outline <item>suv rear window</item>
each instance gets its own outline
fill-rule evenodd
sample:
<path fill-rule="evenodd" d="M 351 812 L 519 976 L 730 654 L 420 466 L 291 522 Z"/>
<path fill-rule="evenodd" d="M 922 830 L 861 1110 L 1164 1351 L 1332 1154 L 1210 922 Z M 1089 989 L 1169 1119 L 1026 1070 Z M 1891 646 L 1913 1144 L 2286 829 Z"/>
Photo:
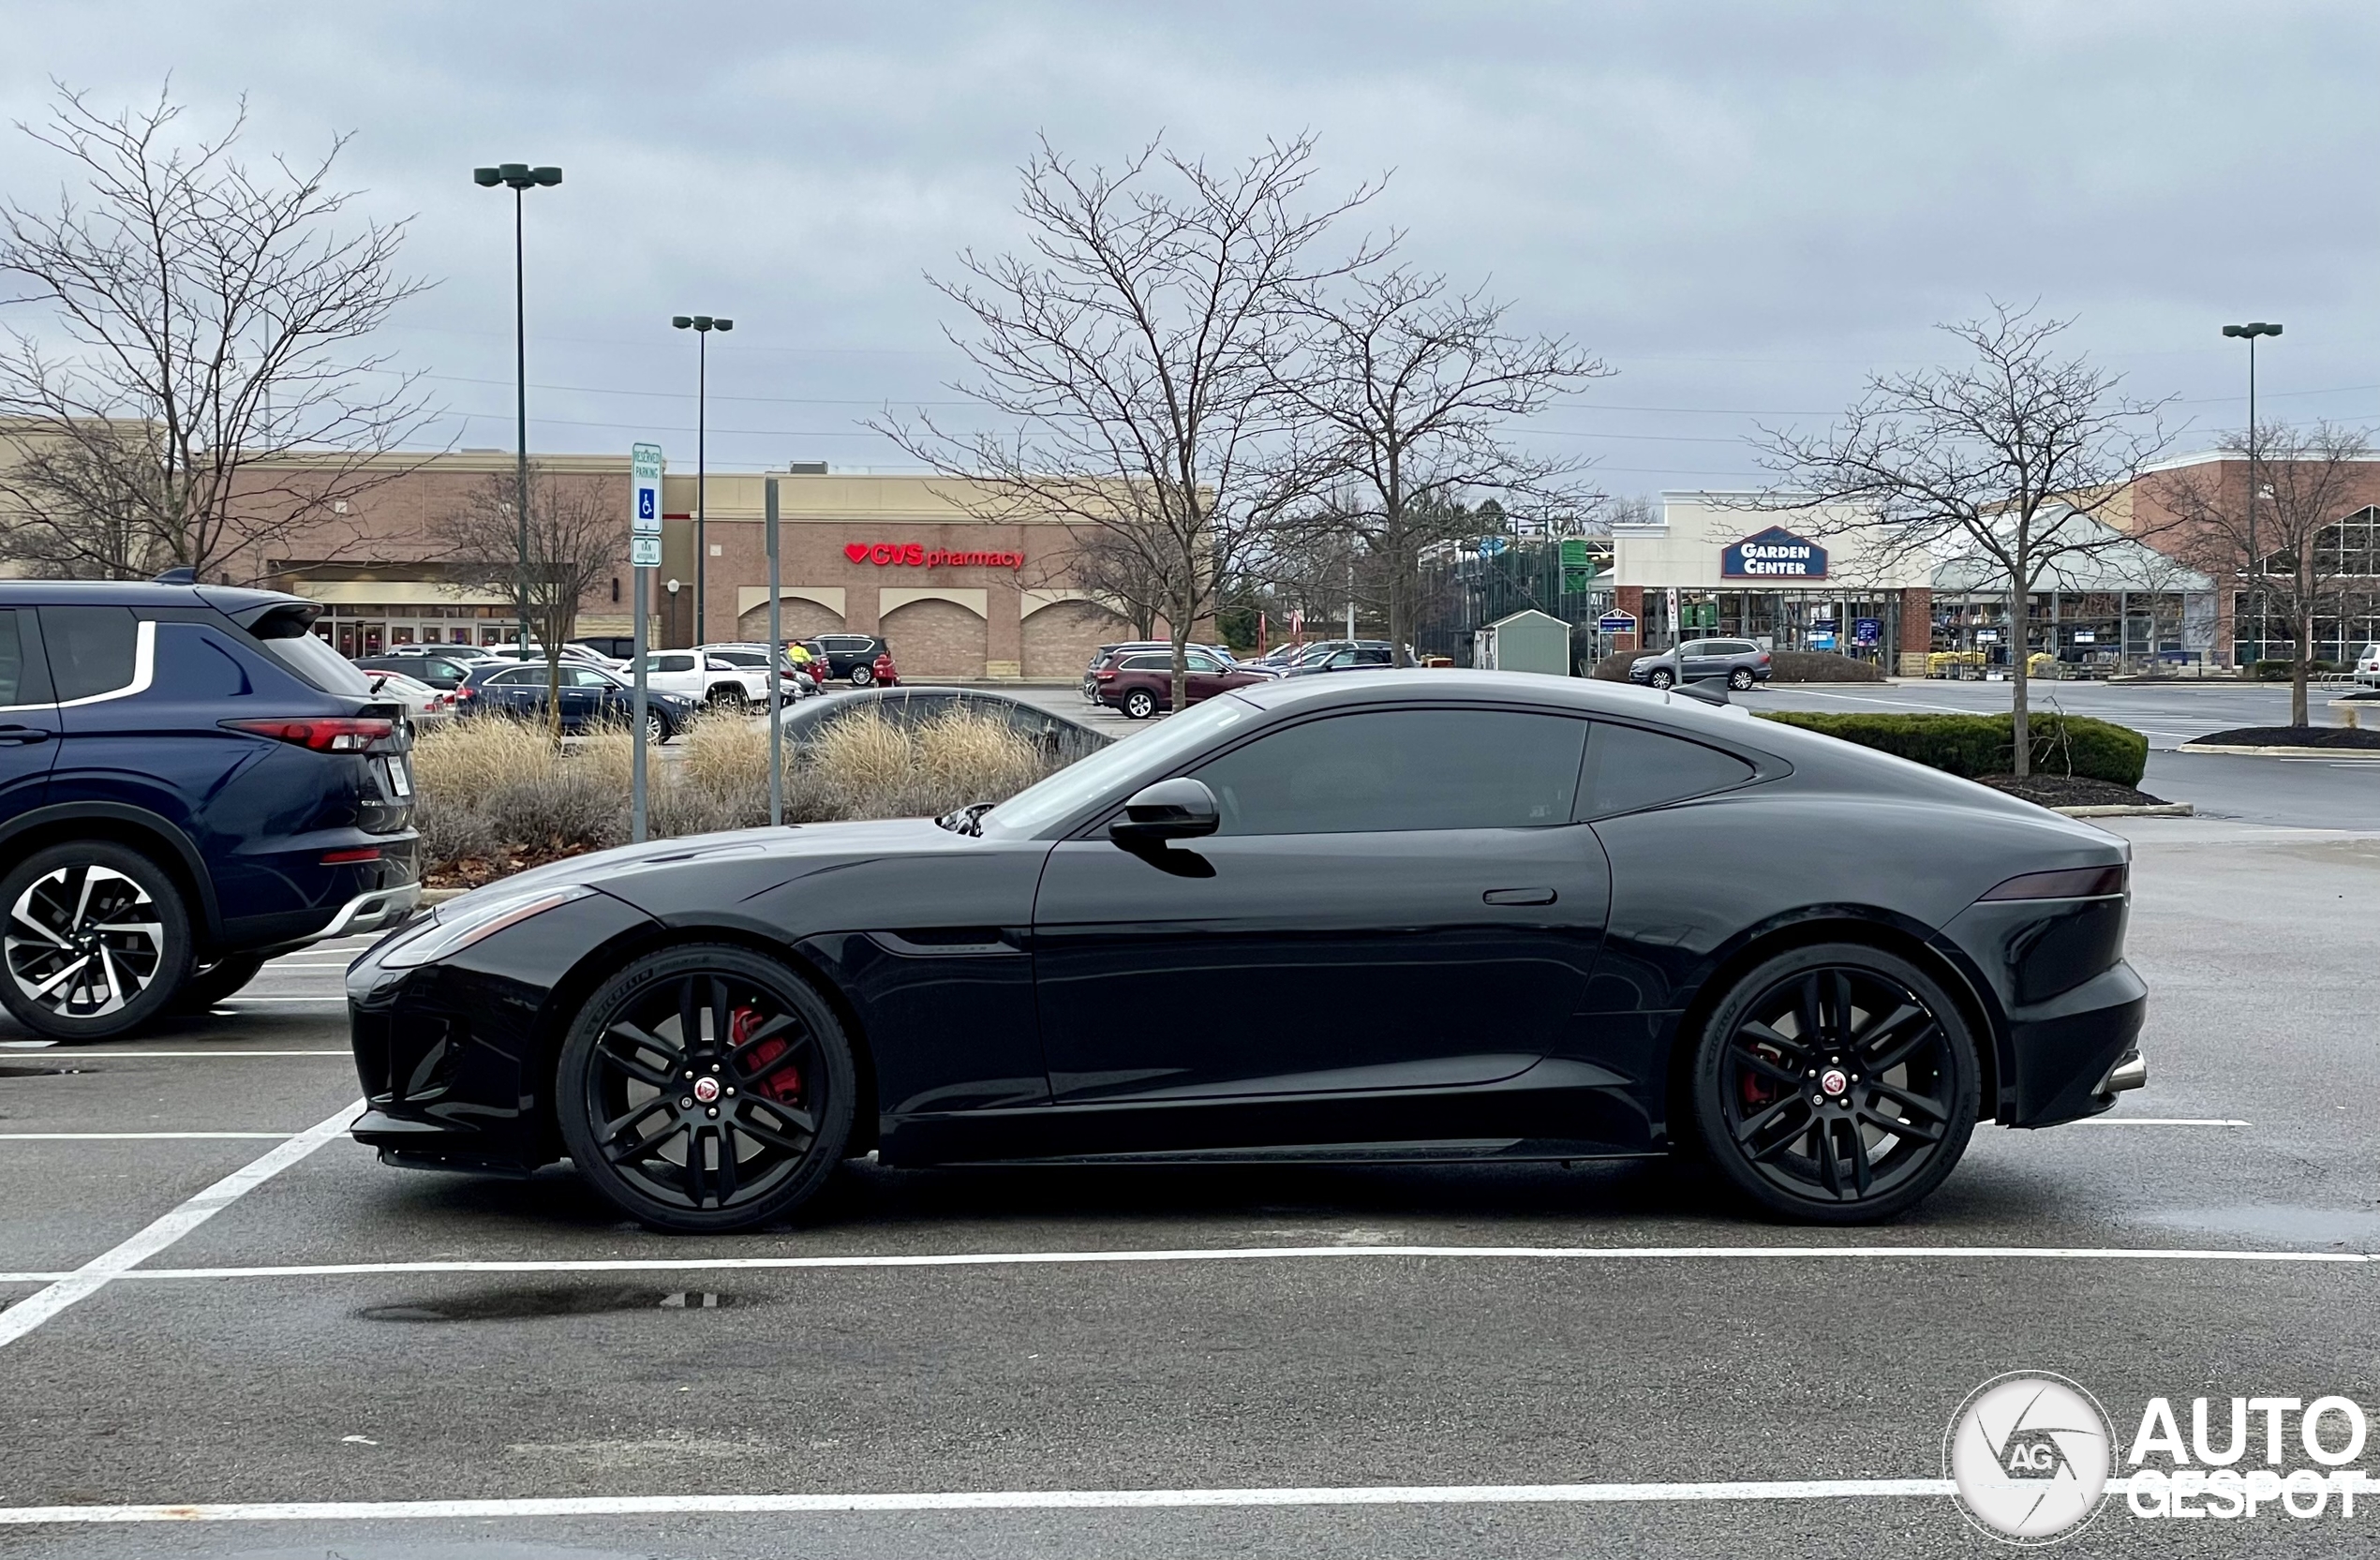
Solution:
<path fill-rule="evenodd" d="M 100 695 L 128 687 L 134 679 L 137 638 L 136 618 L 129 608 L 109 606 L 43 606 L 39 612 L 56 697 L 62 703 Z"/>
<path fill-rule="evenodd" d="M 330 644 L 311 632 L 292 617 L 264 619 L 253 631 L 261 648 L 286 669 L 318 690 L 335 694 L 370 696 L 371 683 L 357 667 L 340 656 Z M 295 627 L 293 632 L 275 634 L 271 631 L 286 624 Z"/>

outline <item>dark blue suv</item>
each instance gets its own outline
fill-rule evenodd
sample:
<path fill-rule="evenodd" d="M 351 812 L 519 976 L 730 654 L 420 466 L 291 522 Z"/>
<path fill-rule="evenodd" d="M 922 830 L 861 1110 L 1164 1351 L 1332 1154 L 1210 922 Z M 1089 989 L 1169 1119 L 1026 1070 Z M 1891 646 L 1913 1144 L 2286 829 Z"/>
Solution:
<path fill-rule="evenodd" d="M 248 982 L 268 957 L 328 937 L 380 929 L 400 920 L 420 899 L 406 725 L 400 706 L 374 699 L 368 680 L 309 631 L 319 607 L 289 594 L 195 585 L 0 581 L 0 1004 L 30 1029 L 66 1042 L 122 1034 L 165 1013 L 205 1007 Z"/>

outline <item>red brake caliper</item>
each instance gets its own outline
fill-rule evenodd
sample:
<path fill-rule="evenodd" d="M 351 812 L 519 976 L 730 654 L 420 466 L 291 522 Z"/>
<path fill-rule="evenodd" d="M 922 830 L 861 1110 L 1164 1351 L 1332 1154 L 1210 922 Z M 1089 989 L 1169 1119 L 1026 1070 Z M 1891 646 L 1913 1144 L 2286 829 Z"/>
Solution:
<path fill-rule="evenodd" d="M 743 1069 L 747 1076 L 765 1074 L 757 1087 L 761 1092 L 781 1103 L 794 1104 L 801 1098 L 802 1081 L 798 1068 L 790 1064 L 768 1072 L 769 1065 L 787 1051 L 788 1041 L 770 1037 L 752 1050 Z M 748 1006 L 736 1009 L 731 1016 L 729 1033 L 730 1047 L 742 1047 L 762 1020 L 758 1010 Z"/>

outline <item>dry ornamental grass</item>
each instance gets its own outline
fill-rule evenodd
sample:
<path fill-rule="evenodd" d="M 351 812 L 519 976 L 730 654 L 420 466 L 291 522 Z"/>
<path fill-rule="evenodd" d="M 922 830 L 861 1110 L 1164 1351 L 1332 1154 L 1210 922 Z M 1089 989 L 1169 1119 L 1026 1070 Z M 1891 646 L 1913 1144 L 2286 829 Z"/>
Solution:
<path fill-rule="evenodd" d="M 558 750 L 541 722 L 481 715 L 424 735 L 412 751 L 424 878 L 435 885 L 474 885 L 533 864 L 627 842 L 632 743 L 625 727 L 601 728 Z M 970 803 L 1003 800 L 1059 767 L 999 719 L 958 710 L 914 729 L 867 714 L 831 722 L 807 751 L 789 750 L 784 769 L 787 823 L 939 815 Z M 723 714 L 702 717 L 687 729 L 672 760 L 648 751 L 648 820 L 652 836 L 665 839 L 766 824 L 768 735 L 765 722 Z"/>

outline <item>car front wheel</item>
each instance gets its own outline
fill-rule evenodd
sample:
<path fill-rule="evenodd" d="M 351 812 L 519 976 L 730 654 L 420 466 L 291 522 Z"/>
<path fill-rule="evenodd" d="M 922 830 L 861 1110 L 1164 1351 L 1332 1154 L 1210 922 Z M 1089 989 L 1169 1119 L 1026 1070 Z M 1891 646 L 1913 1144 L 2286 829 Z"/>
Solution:
<path fill-rule="evenodd" d="M 1675 676 L 1669 669 L 1655 669 L 1648 676 L 1649 685 L 1657 690 L 1666 690 L 1674 684 Z"/>
<path fill-rule="evenodd" d="M 1939 1186 L 1963 1154 L 1979 1112 L 1975 1039 L 1956 1004 L 1929 974 L 1897 956 L 1858 943 L 1832 943 L 1795 949 L 1745 973 L 1714 1009 L 1701 1034 L 1693 1070 L 1694 1123 L 1706 1155 L 1735 1187 L 1772 1212 L 1812 1223 L 1851 1224 L 1888 1219 L 1911 1208 Z"/>
<path fill-rule="evenodd" d="M 1140 721 L 1152 718 L 1157 712 L 1157 704 L 1153 694 L 1145 690 L 1133 690 L 1126 694 L 1122 705 L 1123 712 L 1130 720 Z"/>
<path fill-rule="evenodd" d="M 580 1010 L 562 1047 L 556 1077 L 557 1116 L 573 1166 L 594 1189 L 624 1212 L 662 1230 L 691 1232 L 737 1231 L 781 1219 L 814 1194 L 840 1162 L 851 1134 L 857 1091 L 852 1050 L 831 1009 L 809 985 L 784 967 L 744 947 L 699 943 L 646 955 L 598 988 Z"/>
<path fill-rule="evenodd" d="M 182 894 L 171 879 L 148 857 L 110 841 L 68 842 L 38 852 L 0 879 L 0 901 L 8 919 L 0 942 L 7 968 L 0 998 L 12 1016 L 37 1033 L 66 1042 L 103 1039 L 131 1031 L 165 1011 L 182 989 L 190 970 L 193 939 Z"/>
<path fill-rule="evenodd" d="M 648 710 L 646 719 L 646 737 L 649 744 L 656 747 L 666 743 L 674 733 L 666 718 L 657 712 Z"/>
<path fill-rule="evenodd" d="M 1729 688 L 1737 691 L 1748 691 L 1752 688 L 1755 680 L 1752 673 L 1747 668 L 1737 668 L 1730 673 L 1727 682 Z"/>
<path fill-rule="evenodd" d="M 855 665 L 848 674 L 848 680 L 854 688 L 865 688 L 874 681 L 872 667 L 864 663 Z"/>

